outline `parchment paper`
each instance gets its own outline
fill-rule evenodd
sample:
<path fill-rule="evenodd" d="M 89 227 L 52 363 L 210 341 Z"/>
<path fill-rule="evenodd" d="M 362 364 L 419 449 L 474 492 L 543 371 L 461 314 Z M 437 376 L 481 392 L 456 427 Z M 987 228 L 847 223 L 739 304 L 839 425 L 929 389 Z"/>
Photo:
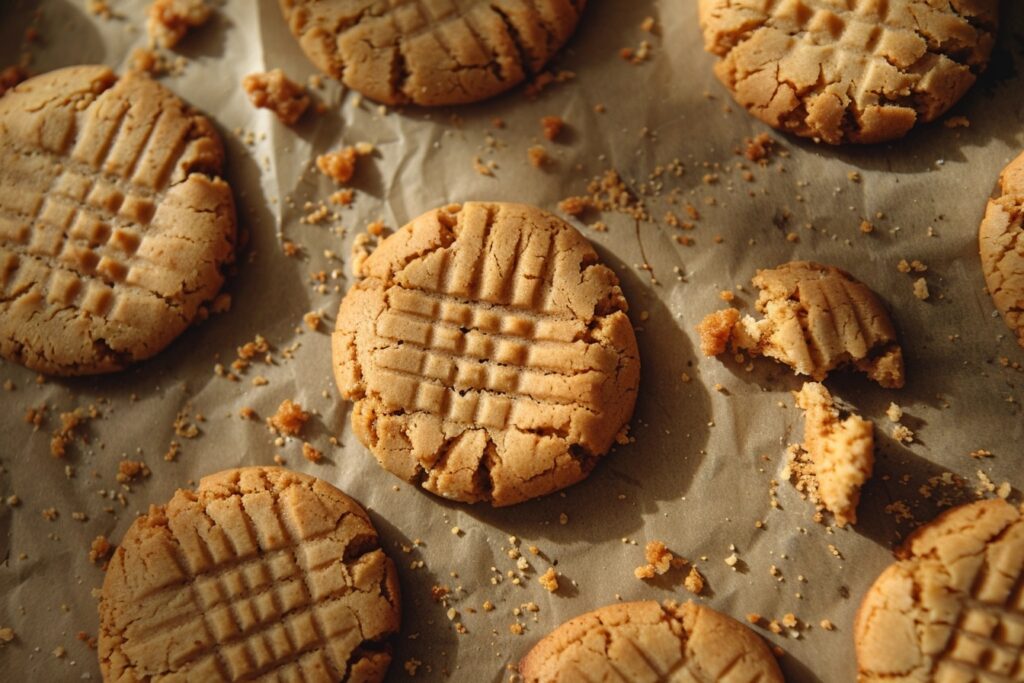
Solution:
<path fill-rule="evenodd" d="M 768 130 L 735 105 L 711 75 L 712 58 L 703 52 L 694 1 L 595 0 L 556 66 L 577 76 L 529 101 L 520 89 L 490 102 L 456 109 L 380 111 L 331 82 L 318 94 L 328 109 L 290 130 L 249 105 L 238 83 L 244 74 L 280 66 L 297 81 L 315 73 L 284 26 L 276 2 L 237 0 L 220 5 L 212 22 L 186 38 L 177 51 L 189 59 L 183 73 L 162 82 L 212 117 L 224 136 L 241 225 L 249 240 L 227 285 L 233 307 L 187 332 L 159 356 L 118 375 L 37 383 L 35 374 L 11 363 L 0 365 L 0 382 L 11 381 L 13 391 L 0 391 L 0 494 L 20 497 L 19 507 L 0 506 L 0 625 L 13 627 L 17 638 L 0 649 L 0 668 L 7 680 L 99 680 L 96 656 L 75 634 L 98 630 L 95 598 L 103 574 L 86 556 L 95 535 L 119 539 L 136 515 L 211 472 L 240 465 L 271 464 L 278 452 L 288 466 L 327 479 L 367 506 L 400 570 L 405 610 L 389 680 L 406 680 L 405 662 L 421 661 L 417 678 L 496 682 L 546 632 L 568 618 L 616 600 L 689 598 L 676 571 L 647 584 L 633 577 L 647 540 L 658 539 L 696 563 L 708 582 L 701 601 L 742 620 L 750 612 L 777 619 L 792 611 L 802 622 L 798 637 L 759 632 L 785 651 L 781 664 L 791 681 L 849 681 L 854 675 L 852 620 L 861 595 L 891 558 L 890 547 L 918 523 L 934 517 L 938 499 L 960 500 L 955 487 L 939 485 L 927 500 L 918 489 L 946 471 L 962 476 L 967 494 L 980 487 L 979 469 L 994 482 L 1024 486 L 1020 465 L 1022 353 L 992 310 L 976 254 L 976 230 L 999 171 L 1024 144 L 1024 4 L 1008 1 L 993 66 L 953 113 L 969 118 L 969 128 L 926 125 L 896 144 L 860 149 L 834 149 L 773 134 L 781 148 L 764 169 L 736 155 L 745 138 Z M 580 226 L 622 278 L 640 343 L 644 375 L 629 445 L 617 448 L 584 483 L 545 499 L 502 510 L 445 503 L 385 473 L 353 436 L 331 376 L 328 330 L 350 278 L 347 253 L 356 233 L 380 217 L 391 230 L 438 204 L 471 199 L 516 200 L 555 210 L 559 199 L 584 192 L 588 179 L 613 167 L 637 193 L 655 192 L 649 174 L 677 158 L 686 173 L 662 175 L 660 197 L 641 196 L 655 222 L 605 213 L 606 233 Z M 810 521 L 813 511 L 780 476 L 786 444 L 800 440 L 801 421 L 789 395 L 801 382 L 767 359 L 746 365 L 699 358 L 694 327 L 704 314 L 721 306 L 719 291 L 734 288 L 749 311 L 754 270 L 805 257 L 846 268 L 877 291 L 893 309 L 908 361 L 908 385 L 888 392 L 851 373 L 832 376 L 829 388 L 878 426 L 879 460 L 853 529 L 833 531 Z M 40 43 L 32 48 L 34 73 L 74 63 L 101 62 L 123 70 L 132 47 L 144 44 L 144 1 L 110 2 L 122 19 L 89 16 L 80 0 L 41 1 Z M 315 154 L 364 139 L 377 145 L 376 155 L 358 164 L 356 203 L 335 222 L 301 224 L 305 201 L 322 202 L 335 187 L 312 168 Z M 320 466 L 303 460 L 296 439 L 278 447 L 262 423 L 242 420 L 238 409 L 250 405 L 264 419 L 287 397 L 318 413 L 302 435 L 329 456 Z M 103 414 L 83 428 L 90 444 L 75 441 L 65 462 L 51 458 L 48 444 L 62 412 L 93 405 Z M 7 1 L 0 12 L 0 65 L 14 62 L 36 3 Z M 213 374 L 259 333 L 274 347 L 275 365 L 256 364 L 236 384 Z M 662 220 L 672 190 L 701 213 L 694 230 L 682 232 Z M 901 258 L 923 260 L 932 298 L 919 302 L 897 264 Z M 893 442 L 885 412 L 891 400 L 901 405 L 917 438 L 910 446 Z M 124 489 L 114 479 L 124 457 L 146 461 L 153 475 Z M 538 119 L 546 114 L 565 117 L 569 132 L 558 145 L 542 141 Z M 543 142 L 556 161 L 544 172 L 528 165 L 526 147 Z M 647 39 L 653 45 L 649 62 L 629 65 L 618 53 Z M 51 408 L 39 432 L 23 420 L 26 409 L 44 402 Z M 559 592 L 548 594 L 536 580 L 554 562 L 561 576 Z M 312 309 L 328 314 L 319 332 L 305 331 L 301 316 Z M 182 409 L 200 435 L 183 439 L 172 425 Z M 512 534 L 530 563 L 525 574 L 508 555 Z M 473 171 L 476 156 L 498 163 L 492 178 Z M 452 589 L 448 605 L 430 598 L 434 584 Z M 282 237 L 302 246 L 300 259 L 282 254 Z M 182 446 L 175 463 L 162 458 L 173 440 Z M 640 30 L 646 16 L 657 19 L 657 36 Z M 325 294 L 310 277 L 326 270 Z M 240 141 L 236 128 L 254 133 L 252 145 Z M 877 226 L 869 236 L 858 230 L 863 218 Z M 905 500 L 914 521 L 895 514 Z M 674 240 L 681 233 L 696 240 L 689 248 Z M 971 458 L 977 448 L 992 451 L 992 458 Z M 99 492 L 123 492 L 124 505 Z M 773 479 L 781 510 L 770 505 Z M 512 612 L 532 601 L 540 611 Z M 735 570 L 723 561 L 735 551 Z"/>

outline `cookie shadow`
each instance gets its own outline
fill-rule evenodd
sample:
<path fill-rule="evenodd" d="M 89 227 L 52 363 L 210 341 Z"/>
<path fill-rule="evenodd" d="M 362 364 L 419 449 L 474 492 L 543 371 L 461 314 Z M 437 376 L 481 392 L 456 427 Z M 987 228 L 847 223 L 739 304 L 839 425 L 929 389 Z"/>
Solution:
<path fill-rule="evenodd" d="M 402 618 L 400 632 L 393 642 L 392 661 L 386 681 L 409 680 L 403 664 L 415 660 L 422 662 L 418 676 L 424 676 L 429 680 L 438 680 L 458 661 L 457 652 L 459 646 L 452 622 L 446 616 L 447 607 L 431 598 L 433 587 L 445 584 L 445 580 L 429 568 L 436 563 L 427 563 L 416 569 L 409 567 L 412 562 L 426 559 L 421 547 L 414 545 L 412 540 L 375 510 L 367 509 L 368 513 L 381 538 L 381 545 L 385 552 L 394 562 L 399 576 Z M 405 552 L 402 548 L 411 548 L 411 552 Z"/>
<path fill-rule="evenodd" d="M 466 513 L 487 524 L 519 537 L 544 539 L 557 543 L 587 542 L 598 543 L 626 537 L 643 529 L 644 517 L 658 512 L 661 503 L 685 496 L 705 456 L 704 452 L 709 436 L 710 401 L 707 392 L 699 382 L 683 383 L 679 378 L 685 372 L 693 373 L 694 351 L 688 337 L 669 309 L 641 278 L 615 255 L 595 244 L 602 261 L 616 271 L 630 305 L 630 316 L 636 330 L 642 368 L 637 401 L 629 432 L 629 444 L 615 445 L 584 481 L 557 493 L 509 508 L 494 509 L 481 505 L 465 508 Z M 568 524 L 559 523 L 561 514 L 568 515 Z"/>
<path fill-rule="evenodd" d="M 104 43 L 92 20 L 83 9 L 84 4 L 63 0 L 55 0 L 49 3 L 35 25 L 39 33 L 38 43 L 23 44 L 25 29 L 32 25 L 32 15 L 40 9 L 37 2 L 13 2 L 5 3 L 0 29 L 0 67 L 18 63 L 20 50 L 27 49 L 32 55 L 32 61 L 28 66 L 30 73 L 34 75 L 63 67 L 84 64 L 104 64 L 107 55 Z M 64 36 L 73 37 L 74 49 L 52 49 L 53 43 L 62 42 Z"/>

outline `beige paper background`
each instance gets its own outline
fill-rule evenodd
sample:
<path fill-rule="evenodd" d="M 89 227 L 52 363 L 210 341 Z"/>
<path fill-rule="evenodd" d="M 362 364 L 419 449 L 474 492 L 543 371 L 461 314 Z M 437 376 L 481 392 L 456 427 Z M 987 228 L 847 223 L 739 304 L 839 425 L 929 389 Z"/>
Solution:
<path fill-rule="evenodd" d="M 186 40 L 178 51 L 191 60 L 182 76 L 163 79 L 167 86 L 209 114 L 224 134 L 242 229 L 250 235 L 228 287 L 234 307 L 189 331 L 158 357 L 117 375 L 35 383 L 35 374 L 9 363 L 0 365 L 0 381 L 12 380 L 16 390 L 0 393 L 0 495 L 18 494 L 21 507 L 0 506 L 0 624 L 15 628 L 18 639 L 0 649 L 0 668 L 10 680 L 99 680 L 95 654 L 74 638 L 77 632 L 97 633 L 94 590 L 103 574 L 86 559 L 89 542 L 100 532 L 118 540 L 135 515 L 210 472 L 239 465 L 268 464 L 280 452 L 292 467 L 327 479 L 368 507 L 401 574 L 404 624 L 389 679 L 406 680 L 402 662 L 421 659 L 420 678 L 495 682 L 541 636 L 563 620 L 617 599 L 687 599 L 679 573 L 646 584 L 632 577 L 646 540 L 659 539 L 698 564 L 709 585 L 701 601 L 738 618 L 751 611 L 778 618 L 790 611 L 814 627 L 798 638 L 770 637 L 787 652 L 781 661 L 790 681 L 853 680 L 852 620 L 860 596 L 890 559 L 890 545 L 911 528 L 883 511 L 893 501 L 906 500 L 921 522 L 936 512 L 916 491 L 925 479 L 950 470 L 977 487 L 977 470 L 1021 488 L 1022 375 L 997 360 L 1024 361 L 985 294 L 976 249 L 976 228 L 999 171 L 1024 145 L 1024 4 L 1004 1 L 1004 23 L 992 68 L 955 111 L 972 122 L 966 130 L 927 125 L 897 144 L 861 149 L 834 149 L 777 136 L 788 157 L 777 157 L 748 184 L 735 167 L 743 138 L 767 130 L 731 103 L 711 74 L 712 59 L 702 51 L 694 1 L 594 0 L 558 65 L 578 75 L 529 102 L 520 90 L 473 107 L 379 113 L 368 101 L 359 108 L 332 82 L 323 96 L 329 113 L 308 116 L 293 130 L 249 106 L 238 84 L 243 74 L 279 66 L 297 80 L 314 73 L 281 21 L 276 3 L 238 0 L 221 5 L 214 20 Z M 502 511 L 444 503 L 386 474 L 352 435 L 330 373 L 328 334 L 296 331 L 306 310 L 324 310 L 330 324 L 349 279 L 333 280 L 339 291 L 314 293 L 309 273 L 349 267 L 322 254 L 328 248 L 347 259 L 353 235 L 379 217 L 392 229 L 438 204 L 469 199 L 517 200 L 554 210 L 559 199 L 582 192 L 587 179 L 613 167 L 638 189 L 656 166 L 676 158 L 686 166 L 684 177 L 664 179 L 663 197 L 673 188 L 702 211 L 692 247 L 679 246 L 667 225 L 606 214 L 607 232 L 583 231 L 621 276 L 638 332 L 644 375 L 630 445 L 618 448 L 585 482 L 563 493 Z M 886 391 L 853 374 L 836 374 L 828 386 L 880 426 L 877 474 L 864 493 L 858 527 L 833 533 L 809 520 L 813 510 L 784 482 L 777 488 L 782 510 L 770 509 L 769 482 L 782 469 L 784 444 L 800 439 L 800 421 L 789 394 L 800 382 L 768 360 L 743 367 L 698 357 L 694 327 L 726 288 L 748 284 L 755 268 L 806 257 L 847 268 L 879 292 L 892 308 L 905 344 L 909 381 L 903 391 Z M 107 21 L 85 14 L 83 1 L 46 0 L 32 70 L 94 61 L 122 69 L 132 46 L 143 44 L 143 1 L 109 3 L 125 18 Z M 344 237 L 300 221 L 303 202 L 323 200 L 335 188 L 312 169 L 314 154 L 363 139 L 377 144 L 378 154 L 358 167 L 355 208 L 343 212 Z M 319 412 L 304 434 L 330 457 L 326 465 L 306 463 L 295 440 L 280 449 L 262 426 L 235 417 L 243 405 L 269 416 L 284 397 Z M 76 443 L 66 464 L 49 457 L 49 439 L 62 411 L 93 403 L 105 414 L 86 428 L 91 444 Z M 260 333 L 276 348 L 277 366 L 256 366 L 237 385 L 214 376 L 212 367 Z M 97 491 L 116 489 L 117 461 L 125 456 L 146 461 L 154 474 L 126 494 L 128 505 L 109 515 Z M 571 126 L 563 144 L 546 144 L 558 163 L 543 173 L 528 165 L 524 148 L 540 140 L 539 117 L 560 114 Z M 0 10 L 0 65 L 13 62 L 34 3 L 8 1 Z M 511 533 L 542 550 L 521 586 L 491 583 L 492 571 L 516 569 L 506 554 Z M 919 439 L 907 448 L 892 442 L 884 412 L 890 401 L 901 403 Z M 924 260 L 932 299 L 923 303 L 912 297 L 912 277 L 896 271 L 899 258 Z M 429 591 L 435 583 L 464 589 L 452 603 L 469 633 L 459 636 Z M 174 436 L 173 417 L 187 404 L 207 418 L 197 439 Z M 654 58 L 639 67 L 623 63 L 617 51 L 651 39 Z M 27 406 L 49 403 L 49 422 L 36 434 L 22 419 Z M 555 560 L 564 588 L 551 596 L 535 580 Z M 524 616 L 525 635 L 510 635 L 514 607 L 532 600 L 541 610 Z M 281 255 L 279 233 L 305 247 L 301 260 Z M 473 172 L 472 158 L 497 161 L 494 179 Z M 884 213 L 871 237 L 859 234 L 860 219 Z M 239 127 L 266 138 L 246 147 L 231 132 Z M 645 15 L 657 18 L 660 36 L 650 37 L 638 28 Z M 173 438 L 183 445 L 177 463 L 161 459 Z M 741 559 L 738 572 L 724 564 L 732 543 Z M 663 199 L 645 199 L 654 217 L 665 214 Z M 646 254 L 660 285 L 637 268 Z M 982 447 L 996 456 L 979 462 L 967 454 Z M 410 555 L 398 550 L 416 537 L 424 544 Z M 40 510 L 53 506 L 61 517 L 47 523 Z M 293 360 L 282 362 L 280 350 L 297 344 Z M 816 626 L 826 617 L 838 626 L 831 634 Z M 264 388 L 249 385 L 257 373 L 271 380 Z M 721 176 L 717 186 L 701 182 L 707 172 Z M 496 115 L 508 122 L 504 131 L 490 127 Z M 773 563 L 783 572 L 782 583 L 768 574 Z"/>

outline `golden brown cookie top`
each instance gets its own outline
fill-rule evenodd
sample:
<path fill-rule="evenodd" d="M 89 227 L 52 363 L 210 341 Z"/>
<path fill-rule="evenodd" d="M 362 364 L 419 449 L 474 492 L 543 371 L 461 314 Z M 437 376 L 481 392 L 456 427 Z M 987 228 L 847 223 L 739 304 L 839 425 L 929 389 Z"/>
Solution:
<path fill-rule="evenodd" d="M 955 508 L 917 531 L 898 555 L 902 558 L 882 573 L 865 596 L 854 622 L 859 681 L 1020 680 L 1024 643 L 1024 605 L 1020 589 L 1024 567 L 1024 522 L 1019 509 L 999 499 L 982 501 Z"/>
<path fill-rule="evenodd" d="M 1000 196 L 989 201 L 985 216 L 979 230 L 979 247 L 983 271 L 989 293 L 1009 329 L 1014 333 L 1020 346 L 1024 348 L 1024 159 L 1024 158 L 1023 152 L 1005 168 L 1000 177 Z"/>
<path fill-rule="evenodd" d="M 223 282 L 222 267 L 234 257 L 235 211 L 229 187 L 218 177 L 223 163 L 223 148 L 211 124 L 164 87 L 141 74 L 130 73 L 119 79 L 105 66 L 78 66 L 55 71 L 27 80 L 0 98 L 0 147 L 5 157 L 0 169 L 0 354 L 41 372 L 69 375 L 111 371 L 157 353 L 192 322 L 202 305 L 214 297 Z"/>
<path fill-rule="evenodd" d="M 456 500 L 508 505 L 557 490 L 583 478 L 611 445 L 632 414 L 640 372 L 636 343 L 618 280 L 579 233 L 562 220 L 533 206 L 473 202 L 430 211 L 385 239 L 362 267 L 363 278 L 344 297 L 332 341 L 335 375 L 343 397 L 356 402 L 352 418 L 355 431 L 386 469 L 435 493 Z"/>
<path fill-rule="evenodd" d="M 565 681 L 598 681 L 613 680 L 682 682 L 731 680 L 764 683 L 781 683 L 783 678 L 774 657 L 762 639 L 742 624 L 705 606 L 690 602 L 681 604 L 646 601 L 614 604 L 593 611 L 562 624 L 534 646 L 520 663 L 519 670 L 526 683 L 550 683 Z"/>
<path fill-rule="evenodd" d="M 927 0 L 869 0 L 842 3 L 825 0 L 795 0 L 788 2 L 766 2 L 762 0 L 700 0 L 700 18 L 707 50 L 721 58 L 714 68 L 718 77 L 750 112 L 773 127 L 830 143 L 873 143 L 902 137 L 917 121 L 933 121 L 961 98 L 987 64 L 995 38 L 998 0 L 955 0 L 946 3 Z"/>
<path fill-rule="evenodd" d="M 318 68 L 372 99 L 387 104 L 413 103 L 432 106 L 476 102 L 507 90 L 541 69 L 573 34 L 587 0 L 394 0 L 386 3 L 361 0 L 322 2 L 315 0 L 280 0 L 286 19 L 305 53 Z"/>
<path fill-rule="evenodd" d="M 247 680 L 275 676 L 313 681 L 382 680 L 391 658 L 387 640 L 397 632 L 400 618 L 397 576 L 393 563 L 381 550 L 377 534 L 365 512 L 355 501 L 320 479 L 278 468 L 251 467 L 225 471 L 203 478 L 195 491 L 179 490 L 166 506 L 154 507 L 132 524 L 110 561 L 100 597 L 99 659 L 105 681 L 142 681 L 174 676 L 207 681 Z"/>

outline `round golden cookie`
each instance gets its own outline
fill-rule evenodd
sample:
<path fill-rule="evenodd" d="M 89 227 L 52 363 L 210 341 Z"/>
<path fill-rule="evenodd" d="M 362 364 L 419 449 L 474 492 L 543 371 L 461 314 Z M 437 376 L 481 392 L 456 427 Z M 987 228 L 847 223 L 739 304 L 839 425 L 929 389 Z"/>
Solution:
<path fill-rule="evenodd" d="M 1024 152 L 1004 169 L 1000 177 L 1001 196 L 989 201 L 985 216 L 979 230 L 980 256 L 988 290 L 1008 327 L 1015 335 L 1019 344 L 1024 348 Z"/>
<path fill-rule="evenodd" d="M 350 289 L 341 305 L 332 341 L 334 373 L 343 397 L 355 402 L 351 420 L 356 434 L 387 470 L 442 497 L 466 502 L 489 501 L 496 506 L 514 504 L 564 488 L 583 479 L 609 448 L 632 414 L 640 373 L 635 335 L 626 313 L 627 305 L 614 272 L 602 264 L 588 241 L 560 218 L 534 207 L 516 204 L 472 202 L 427 212 L 384 240 L 361 268 L 363 279 Z"/>
<path fill-rule="evenodd" d="M 25 81 L 0 98 L 0 268 L 0 355 L 47 374 L 76 375 L 113 371 L 156 354 L 192 323 L 203 304 L 215 297 L 223 282 L 223 267 L 234 255 L 235 213 L 231 190 L 219 176 L 223 162 L 223 147 L 212 125 L 167 89 L 143 75 L 130 73 L 120 79 L 104 66 L 77 66 L 50 72 Z"/>
<path fill-rule="evenodd" d="M 903 681 L 909 683 L 939 681 L 1024 681 L 1024 523 L 1020 510 L 1000 499 L 977 502 L 952 509 L 916 532 L 898 554 L 901 559 L 884 571 L 867 592 L 859 609 L 854 626 L 859 681 Z"/>
<path fill-rule="evenodd" d="M 389 640 L 399 630 L 399 591 L 395 566 L 381 549 L 375 528 L 360 505 L 337 489 L 316 478 L 278 468 L 250 467 L 225 471 L 203 478 L 195 491 L 179 490 L 166 506 L 154 507 L 133 522 L 109 563 L 99 603 L 100 625 L 97 649 L 104 681 L 122 682 L 160 680 L 231 681 L 243 680 L 382 681 L 391 659 Z"/>
<path fill-rule="evenodd" d="M 707 50 L 722 59 L 715 66 L 716 75 L 734 95 L 736 101 L 765 123 L 784 131 L 830 143 L 876 143 L 902 137 L 917 123 L 935 120 L 961 98 L 987 64 L 994 43 L 998 13 L 998 0 L 859 0 L 855 2 L 835 2 L 828 0 L 700 0 L 699 15 Z"/>
<path fill-rule="evenodd" d="M 775 658 L 763 640 L 746 626 L 710 608 L 691 602 L 681 604 L 645 601 L 613 604 L 582 615 L 561 625 L 534 646 L 518 665 L 525 683 L 581 683 L 593 681 L 628 681 L 632 683 L 681 683 L 723 681 L 770 683 L 782 683 L 783 678 Z"/>
<path fill-rule="evenodd" d="M 587 0 L 394 0 L 390 2 L 298 0 L 279 0 L 285 16 L 306 55 L 321 70 L 368 97 L 385 104 L 449 105 L 476 102 L 504 92 L 540 71 L 573 34 Z"/>

